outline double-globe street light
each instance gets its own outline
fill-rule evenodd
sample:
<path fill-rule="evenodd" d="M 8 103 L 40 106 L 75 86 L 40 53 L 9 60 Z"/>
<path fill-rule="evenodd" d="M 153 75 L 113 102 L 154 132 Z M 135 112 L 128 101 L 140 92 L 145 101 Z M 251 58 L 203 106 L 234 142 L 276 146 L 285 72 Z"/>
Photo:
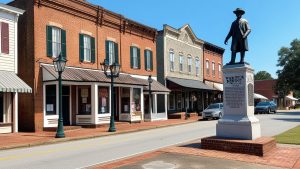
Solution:
<path fill-rule="evenodd" d="M 65 137 L 64 130 L 63 122 L 62 111 L 62 82 L 61 75 L 65 68 L 65 66 L 67 61 L 61 54 L 53 60 L 53 64 L 56 72 L 58 72 L 59 92 L 59 114 L 58 125 L 55 138 L 63 138 Z"/>
<path fill-rule="evenodd" d="M 111 102 L 111 113 L 110 122 L 110 126 L 108 131 L 110 132 L 114 132 L 116 131 L 114 117 L 115 112 L 114 107 L 115 109 L 114 96 L 114 78 L 118 77 L 120 72 L 120 66 L 119 64 L 115 62 L 111 64 L 109 64 L 109 61 L 105 59 L 104 58 L 104 62 L 100 64 L 101 66 L 102 71 L 104 71 L 104 75 L 105 73 L 106 77 L 111 78 L 111 98 L 110 96 Z"/>

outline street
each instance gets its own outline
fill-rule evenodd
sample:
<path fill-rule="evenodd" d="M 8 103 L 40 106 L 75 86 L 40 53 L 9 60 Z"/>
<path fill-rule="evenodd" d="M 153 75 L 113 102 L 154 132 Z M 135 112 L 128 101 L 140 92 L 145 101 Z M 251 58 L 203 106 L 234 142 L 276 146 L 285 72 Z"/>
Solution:
<path fill-rule="evenodd" d="M 3 169 L 7 168 L 11 169 L 26 168 L 39 169 L 58 168 L 62 168 L 66 169 L 70 168 L 83 168 L 97 164 L 107 162 L 158 149 L 165 147 L 190 141 L 204 137 L 215 135 L 215 128 L 217 121 L 203 121 L 182 125 L 156 129 L 139 132 L 103 137 L 92 139 L 68 142 L 57 144 L 3 151 L 0 152 L 0 168 Z M 262 132 L 262 136 L 273 136 L 296 126 L 300 124 L 300 112 L 288 112 L 284 113 L 258 115 L 256 116 L 260 119 Z"/>

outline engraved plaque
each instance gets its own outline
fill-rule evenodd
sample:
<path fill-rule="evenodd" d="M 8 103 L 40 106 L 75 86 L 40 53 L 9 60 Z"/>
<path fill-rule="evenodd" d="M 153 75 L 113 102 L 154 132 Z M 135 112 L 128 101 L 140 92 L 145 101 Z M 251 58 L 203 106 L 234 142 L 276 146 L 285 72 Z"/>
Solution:
<path fill-rule="evenodd" d="M 243 105 L 245 101 L 245 97 L 244 88 L 242 87 L 225 87 L 225 96 L 224 96 L 226 100 L 226 106 L 230 107 L 231 108 L 241 108 Z"/>
<path fill-rule="evenodd" d="M 254 85 L 251 83 L 249 83 L 248 86 L 248 105 L 250 106 L 254 106 Z"/>

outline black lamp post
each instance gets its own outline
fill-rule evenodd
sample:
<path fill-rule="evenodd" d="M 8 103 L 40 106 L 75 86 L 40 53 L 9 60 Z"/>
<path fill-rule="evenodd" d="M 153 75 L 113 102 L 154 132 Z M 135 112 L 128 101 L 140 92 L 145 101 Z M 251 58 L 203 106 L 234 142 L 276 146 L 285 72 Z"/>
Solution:
<path fill-rule="evenodd" d="M 148 78 L 149 88 L 149 112 L 150 118 L 152 116 L 151 111 L 152 113 L 152 101 L 151 86 L 152 81 L 153 83 L 153 78 L 152 80 L 151 76 L 150 74 Z"/>
<path fill-rule="evenodd" d="M 63 124 L 62 109 L 62 82 L 61 75 L 65 68 L 65 66 L 67 61 L 61 54 L 53 60 L 53 64 L 56 72 L 58 72 L 59 92 L 59 114 L 58 125 L 56 133 L 56 138 L 63 138 L 65 137 Z"/>
<path fill-rule="evenodd" d="M 115 106 L 114 99 L 114 78 L 119 76 L 120 70 L 120 65 L 117 63 L 109 64 L 108 60 L 105 59 L 103 63 L 99 64 L 101 65 L 101 69 L 103 70 L 105 75 L 109 78 L 111 78 L 111 109 L 110 126 L 108 131 L 110 132 L 114 132 L 116 131 L 114 117 L 114 104 Z"/>

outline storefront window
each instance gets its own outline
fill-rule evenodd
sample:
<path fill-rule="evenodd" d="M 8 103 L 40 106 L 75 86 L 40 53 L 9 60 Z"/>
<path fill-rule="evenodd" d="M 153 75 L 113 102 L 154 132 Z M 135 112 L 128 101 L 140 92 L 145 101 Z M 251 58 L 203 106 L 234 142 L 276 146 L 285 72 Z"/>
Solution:
<path fill-rule="evenodd" d="M 135 88 L 133 90 L 133 98 L 132 111 L 134 112 L 141 111 L 141 89 Z"/>
<path fill-rule="evenodd" d="M 56 115 L 56 85 L 47 85 L 46 88 L 46 115 Z"/>
<path fill-rule="evenodd" d="M 90 115 L 91 113 L 91 87 L 89 86 L 79 86 L 78 89 L 78 114 L 81 115 Z"/>
<path fill-rule="evenodd" d="M 174 110 L 175 108 L 175 94 L 174 93 L 170 93 L 169 96 L 169 108 L 170 110 Z"/>
<path fill-rule="evenodd" d="M 0 123 L 3 123 L 4 121 L 4 117 L 3 104 L 3 94 L 1 91 L 0 96 Z"/>
<path fill-rule="evenodd" d="M 182 95 L 180 92 L 177 96 L 177 109 L 182 109 Z"/>
<path fill-rule="evenodd" d="M 121 113 L 130 113 L 130 88 L 120 88 L 122 89 L 121 100 L 121 111 L 122 109 Z"/>
<path fill-rule="evenodd" d="M 102 114 L 109 113 L 109 88 L 107 87 L 99 87 L 98 90 L 98 98 L 99 96 L 98 101 L 98 114 Z"/>

